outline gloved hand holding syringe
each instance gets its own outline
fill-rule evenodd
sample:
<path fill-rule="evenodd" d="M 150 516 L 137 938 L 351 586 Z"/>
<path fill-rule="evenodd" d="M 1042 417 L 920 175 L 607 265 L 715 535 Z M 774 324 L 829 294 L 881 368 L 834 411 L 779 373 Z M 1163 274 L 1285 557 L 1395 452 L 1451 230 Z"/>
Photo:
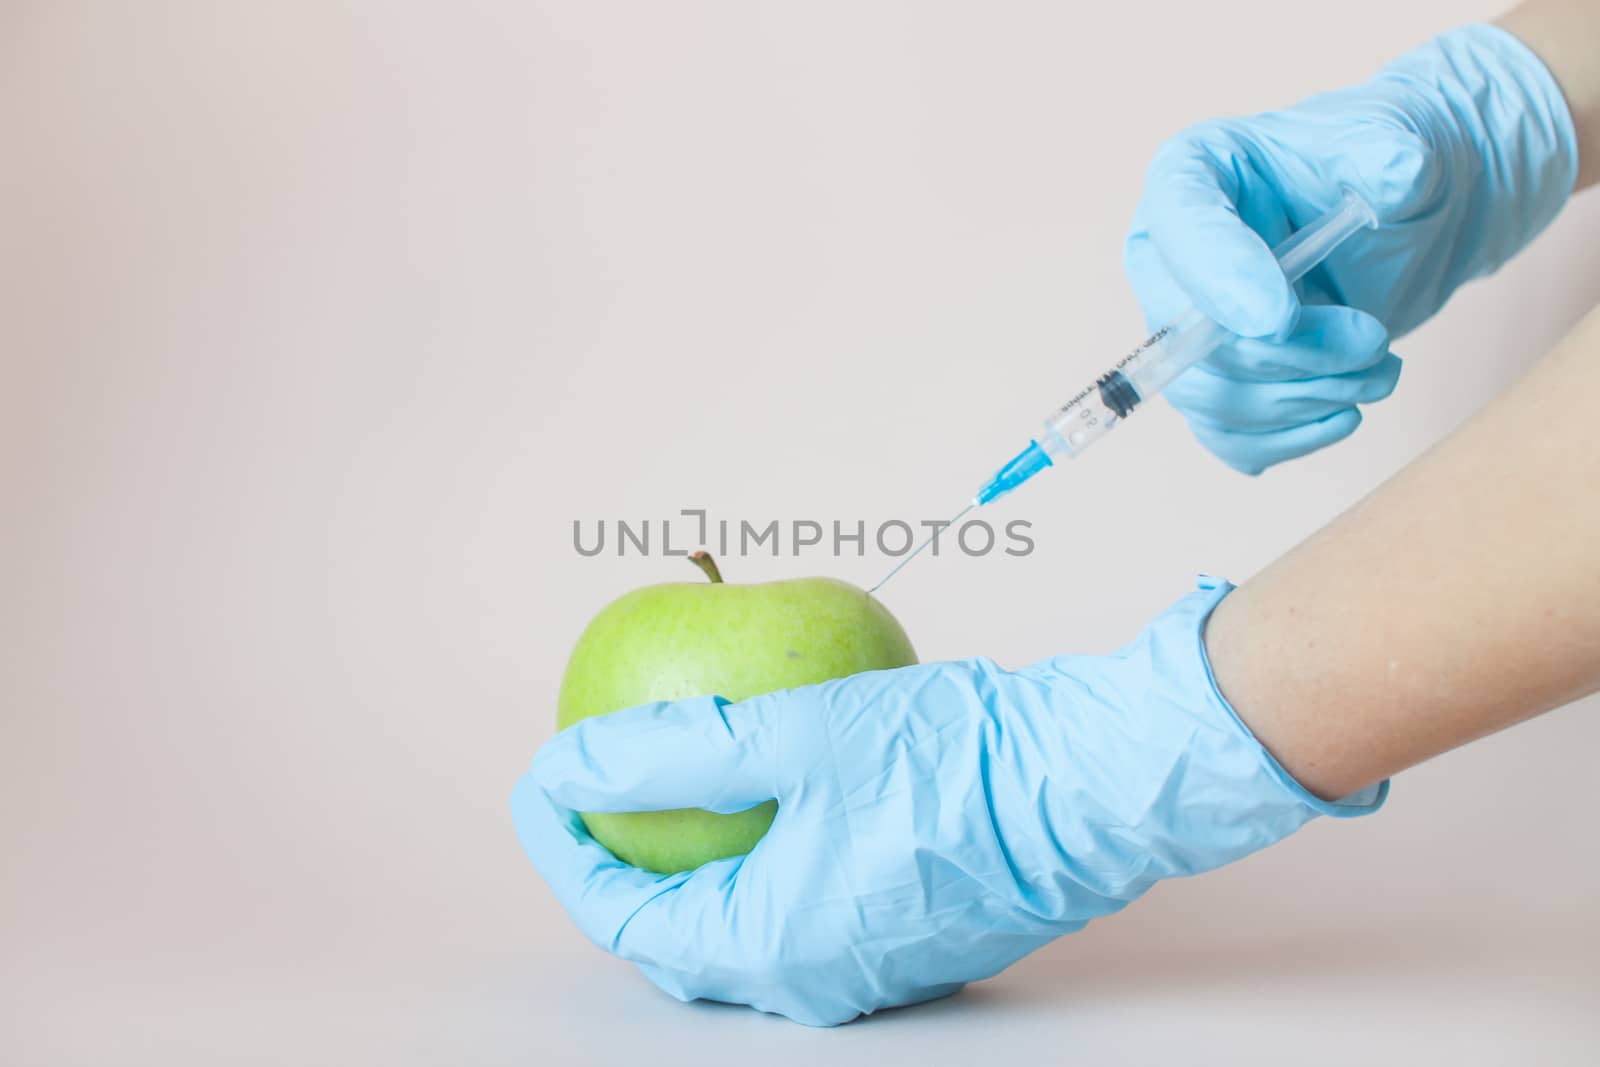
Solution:
<path fill-rule="evenodd" d="M 1045 432 L 999 470 L 945 526 L 952 525 L 972 509 L 997 500 L 1055 462 L 1053 456 L 1076 457 L 1181 374 L 1231 338 L 1230 333 L 1200 311 L 1195 308 L 1160 329 L 1046 419 Z M 1347 188 L 1338 206 L 1294 233 L 1272 251 L 1290 285 L 1311 271 L 1354 233 L 1377 225 L 1376 215 L 1365 200 Z M 938 537 L 938 530 L 897 563 L 869 592 L 875 592 Z"/>

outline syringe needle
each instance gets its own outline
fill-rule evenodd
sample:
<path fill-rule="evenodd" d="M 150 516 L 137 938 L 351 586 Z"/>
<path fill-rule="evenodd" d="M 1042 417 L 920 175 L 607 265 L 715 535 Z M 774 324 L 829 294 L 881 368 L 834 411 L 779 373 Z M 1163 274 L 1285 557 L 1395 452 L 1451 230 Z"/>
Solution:
<path fill-rule="evenodd" d="M 869 596 L 881 588 L 913 559 L 936 540 L 937 536 L 950 526 L 954 524 L 978 504 L 974 500 L 940 527 L 912 551 L 895 565 L 881 580 L 867 591 Z"/>

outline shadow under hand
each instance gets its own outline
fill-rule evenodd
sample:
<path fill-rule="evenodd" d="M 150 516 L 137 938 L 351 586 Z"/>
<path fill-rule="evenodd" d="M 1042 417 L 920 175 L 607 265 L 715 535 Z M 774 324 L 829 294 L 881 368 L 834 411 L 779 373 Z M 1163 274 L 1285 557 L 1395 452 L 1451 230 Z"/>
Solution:
<path fill-rule="evenodd" d="M 1222 928 L 1195 920 L 1179 929 L 1169 921 L 1141 923 L 1141 915 L 1125 913 L 1101 920 L 1077 934 L 1064 937 L 991 979 L 971 985 L 952 997 L 883 1014 L 885 1021 L 900 1016 L 935 1017 L 976 1012 L 1006 1014 L 1047 1004 L 1057 1010 L 1094 1003 L 1225 986 L 1279 989 L 1299 984 L 1324 988 L 1332 979 L 1349 981 L 1402 971 L 1421 975 L 1458 970 L 1478 957 L 1471 944 L 1458 930 L 1408 921 L 1404 924 L 1308 928 L 1271 924 Z"/>

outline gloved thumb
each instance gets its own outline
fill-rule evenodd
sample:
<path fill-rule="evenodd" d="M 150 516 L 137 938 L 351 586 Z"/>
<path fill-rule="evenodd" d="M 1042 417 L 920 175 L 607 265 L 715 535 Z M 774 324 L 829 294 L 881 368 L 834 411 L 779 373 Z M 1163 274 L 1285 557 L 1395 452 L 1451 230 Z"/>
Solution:
<path fill-rule="evenodd" d="M 1201 131 L 1180 136 L 1163 147 L 1150 166 L 1140 212 L 1150 241 L 1175 282 L 1199 310 L 1231 332 L 1249 338 L 1285 339 L 1295 327 L 1300 301 L 1279 266 L 1267 241 L 1244 221 L 1246 217 L 1282 215 L 1267 201 L 1275 199 L 1270 188 L 1218 160 L 1244 158 L 1229 147 L 1210 143 L 1211 135 Z"/>
<path fill-rule="evenodd" d="M 538 751 L 528 774 L 558 804 L 584 812 L 632 812 L 693 807 L 724 813 L 740 812 L 774 797 L 772 723 L 777 713 L 771 702 L 760 699 L 731 704 L 716 696 L 648 704 L 584 720 L 558 733 Z"/>

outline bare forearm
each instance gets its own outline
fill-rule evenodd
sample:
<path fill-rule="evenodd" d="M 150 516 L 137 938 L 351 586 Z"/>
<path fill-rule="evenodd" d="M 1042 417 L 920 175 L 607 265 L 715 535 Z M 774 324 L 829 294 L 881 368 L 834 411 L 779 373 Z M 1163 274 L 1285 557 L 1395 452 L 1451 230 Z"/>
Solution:
<path fill-rule="evenodd" d="M 1263 744 L 1308 788 L 1328 798 L 1343 796 L 1430 757 L 1600 689 L 1600 437 L 1590 403 L 1600 392 L 1600 312 L 1598 308 L 1517 385 L 1379 490 L 1221 602 L 1205 635 L 1219 686 Z"/>
<path fill-rule="evenodd" d="M 1527 0 L 1499 20 L 1498 25 L 1517 37 L 1542 59 L 1564 92 L 1578 131 L 1580 170 L 1577 183 L 1578 189 L 1600 182 L 1600 0 Z"/>

